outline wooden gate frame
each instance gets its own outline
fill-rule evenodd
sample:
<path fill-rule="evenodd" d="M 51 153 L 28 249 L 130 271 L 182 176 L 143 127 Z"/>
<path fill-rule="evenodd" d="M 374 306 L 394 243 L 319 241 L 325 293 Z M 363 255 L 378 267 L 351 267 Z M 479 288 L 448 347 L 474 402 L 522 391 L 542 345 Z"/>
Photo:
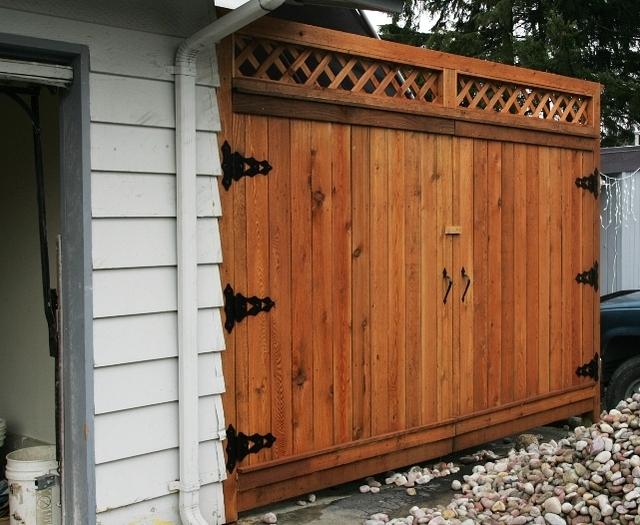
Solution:
<path fill-rule="evenodd" d="M 599 166 L 600 84 L 363 37 L 267 17 L 225 40 L 218 48 L 221 87 L 218 93 L 222 124 L 220 144 L 231 137 L 232 112 L 290 118 L 302 115 L 308 120 L 366 125 L 455 136 L 545 146 L 553 146 L 592 152 L 595 165 Z M 596 418 L 600 411 L 599 383 L 585 379 L 578 386 L 476 413 L 418 429 L 394 433 L 295 457 L 316 472 L 313 476 L 297 479 L 295 493 L 299 494 L 403 465 L 439 456 L 512 433 L 577 414 L 590 413 Z M 238 497 L 235 472 L 224 485 L 228 520 L 233 521 L 241 510 L 293 496 L 290 481 L 298 476 L 295 464 L 286 458 L 271 462 L 268 474 L 250 466 L 242 470 L 249 478 Z M 233 369 L 227 358 L 225 373 L 229 395 L 225 395 L 225 413 L 235 413 Z M 599 301 L 594 300 L 593 345 L 599 349 Z M 599 239 L 599 225 L 594 221 L 594 240 Z M 222 279 L 227 279 L 227 270 L 222 265 Z M 313 55 L 314 68 L 306 60 Z M 287 64 L 281 58 L 287 52 Z"/>

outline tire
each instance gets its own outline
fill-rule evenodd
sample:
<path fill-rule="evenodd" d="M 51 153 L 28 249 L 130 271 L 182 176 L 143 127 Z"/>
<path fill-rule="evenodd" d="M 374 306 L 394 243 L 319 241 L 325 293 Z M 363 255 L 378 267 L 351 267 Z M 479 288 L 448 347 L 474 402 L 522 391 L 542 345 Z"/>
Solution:
<path fill-rule="evenodd" d="M 619 401 L 631 396 L 634 392 L 640 392 L 640 356 L 636 356 L 623 362 L 615 371 L 611 377 L 607 387 L 604 402 L 606 408 L 611 409 L 616 407 Z"/>

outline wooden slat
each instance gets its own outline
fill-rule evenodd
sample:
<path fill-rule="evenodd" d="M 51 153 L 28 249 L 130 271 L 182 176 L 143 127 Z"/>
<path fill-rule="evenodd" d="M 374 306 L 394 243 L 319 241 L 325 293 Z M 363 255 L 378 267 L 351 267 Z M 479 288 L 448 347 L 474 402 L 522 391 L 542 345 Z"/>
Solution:
<path fill-rule="evenodd" d="M 562 350 L 561 360 L 563 373 L 562 378 L 562 387 L 567 388 L 572 385 L 576 364 L 573 359 L 574 348 L 573 343 L 573 320 L 572 311 L 574 287 L 574 275 L 572 275 L 572 250 L 577 240 L 577 236 L 574 232 L 575 226 L 572 222 L 572 194 L 575 189 L 573 171 L 574 171 L 573 158 L 574 152 L 570 150 L 561 150 L 561 169 L 560 174 L 562 218 L 561 245 L 562 256 L 561 277 L 562 301 Z"/>
<path fill-rule="evenodd" d="M 549 205 L 550 193 L 553 189 L 550 183 L 549 161 L 550 153 L 549 148 L 540 148 L 539 152 L 538 189 L 539 187 L 538 216 L 539 239 L 537 252 L 538 264 L 538 308 L 539 346 L 538 361 L 539 377 L 538 387 L 540 393 L 548 392 L 550 388 L 550 380 L 549 376 L 550 368 L 549 322 L 550 300 L 550 213 Z"/>
<path fill-rule="evenodd" d="M 405 293 L 404 302 L 405 334 L 405 368 L 404 373 L 406 426 L 410 428 L 419 426 L 421 422 L 421 408 L 424 402 L 423 393 L 423 382 L 421 374 L 424 356 L 421 335 L 421 301 L 415 296 L 419 293 L 421 280 L 421 228 L 420 213 L 422 184 L 421 179 L 421 161 L 420 138 L 416 133 L 408 132 L 404 137 L 403 165 L 401 169 L 404 175 L 404 184 L 402 198 L 404 206 L 403 248 L 404 254 Z"/>
<path fill-rule="evenodd" d="M 550 308 L 548 313 L 549 323 L 549 354 L 550 358 L 549 365 L 550 387 L 551 391 L 561 389 L 563 384 L 563 375 L 562 356 L 565 351 L 563 344 L 563 315 L 562 311 L 563 301 L 562 292 L 564 288 L 562 250 L 562 231 L 563 225 L 562 212 L 563 174 L 561 163 L 561 151 L 557 148 L 551 148 L 549 158 L 549 192 L 547 196 L 547 204 L 549 208 L 549 233 L 550 239 L 549 252 L 550 270 L 549 281 L 549 296 Z"/>
<path fill-rule="evenodd" d="M 292 305 L 301 305 L 292 309 L 292 378 L 293 450 L 296 455 L 314 449 L 314 358 L 312 342 L 313 337 L 312 296 L 312 270 L 313 254 L 311 249 L 312 227 L 311 188 L 312 178 L 311 122 L 293 119 L 290 124 L 291 146 L 291 234 L 292 268 L 291 281 Z"/>
<path fill-rule="evenodd" d="M 390 321 L 388 313 L 388 214 L 389 207 L 388 197 L 388 131 L 371 128 L 370 183 L 371 200 L 370 209 L 370 222 L 371 232 L 370 236 L 371 250 L 370 268 L 371 276 L 370 292 L 371 308 L 371 401 L 372 436 L 389 431 L 388 411 L 389 407 L 389 397 L 383 387 L 386 383 L 389 368 L 387 335 Z"/>
<path fill-rule="evenodd" d="M 459 340 L 460 368 L 458 385 L 459 397 L 459 415 L 470 414 L 474 408 L 474 378 L 477 372 L 474 368 L 474 357 L 475 353 L 474 338 L 474 300 L 476 285 L 476 273 L 474 263 L 474 229 L 474 181 L 474 142 L 470 139 L 459 139 L 457 171 L 460 189 L 456 195 L 459 202 L 459 210 L 460 223 L 463 233 L 459 240 L 459 256 L 458 261 L 455 265 L 456 269 L 460 268 L 460 284 L 456 297 L 456 301 L 460 300 L 459 313 Z M 471 282 L 463 303 L 462 296 L 466 283 L 462 278 L 461 271 L 463 266 Z"/>
<path fill-rule="evenodd" d="M 490 141 L 487 148 L 488 186 L 488 222 L 487 226 L 488 240 L 487 244 L 488 252 L 487 264 L 488 286 L 486 301 L 488 310 L 487 363 L 488 382 L 487 387 L 487 399 L 489 406 L 499 406 L 501 402 L 502 380 L 502 351 L 511 352 L 511 348 L 502 348 L 501 342 L 502 330 L 502 263 L 501 256 L 503 244 L 510 242 L 502 237 L 502 193 L 501 189 L 502 169 L 502 145 L 498 142 Z"/>
<path fill-rule="evenodd" d="M 598 257 L 596 253 L 596 248 L 594 243 L 593 222 L 596 216 L 595 212 L 597 201 L 591 192 L 576 188 L 581 195 L 582 205 L 582 219 L 581 238 L 583 239 L 581 272 L 590 269 Z M 576 286 L 582 289 L 582 308 L 583 312 L 582 321 L 582 364 L 589 362 L 595 352 L 593 332 L 594 320 L 594 302 L 598 294 L 591 286 L 576 283 Z M 584 152 L 582 156 L 582 176 L 592 173 L 594 168 L 593 161 L 593 154 Z M 592 381 L 591 377 L 581 378 L 582 383 Z"/>
<path fill-rule="evenodd" d="M 352 142 L 351 147 L 351 184 L 352 196 L 351 200 L 352 216 L 352 310 L 353 314 L 352 327 L 352 358 L 353 410 L 352 439 L 357 440 L 371 436 L 371 362 L 370 275 L 369 270 L 371 251 L 369 205 L 370 207 L 370 157 L 371 145 L 369 128 L 354 126 L 351 131 Z"/>
<path fill-rule="evenodd" d="M 333 333 L 333 415 L 334 443 L 345 443 L 351 441 L 353 414 L 353 383 L 352 370 L 353 364 L 351 331 L 353 314 L 352 309 L 352 268 L 351 239 L 352 233 L 351 196 L 352 191 L 351 170 L 351 127 L 342 125 L 332 125 L 330 152 L 332 165 L 332 275 Z"/>
<path fill-rule="evenodd" d="M 515 209 L 514 205 L 516 180 L 514 148 L 513 144 L 502 144 L 501 159 L 501 264 L 501 306 L 500 310 L 501 318 L 501 403 L 508 403 L 514 400 L 515 396 L 516 356 L 518 349 L 515 343 L 515 326 L 526 321 L 515 312 L 515 296 L 516 276 L 521 274 L 514 269 L 515 229 Z"/>
<path fill-rule="evenodd" d="M 266 177 L 256 177 L 248 180 L 246 187 L 247 225 L 246 241 L 247 245 L 247 284 L 246 295 L 267 296 L 272 297 L 277 302 L 270 289 L 270 232 L 268 196 L 270 179 Z M 249 396 L 248 403 L 249 421 L 248 432 L 266 434 L 272 431 L 271 422 L 271 397 L 273 392 L 271 362 L 271 344 L 270 329 L 271 319 L 268 314 L 247 318 L 249 356 L 248 365 Z M 246 134 L 245 155 L 261 159 L 268 158 L 269 151 L 268 118 L 249 115 L 246 124 Z M 257 454 L 248 456 L 251 464 L 266 461 L 272 459 L 272 449 L 264 449 Z"/>
<path fill-rule="evenodd" d="M 421 164 L 420 173 L 421 195 L 420 213 L 421 237 L 420 255 L 421 265 L 420 272 L 421 276 L 420 299 L 421 305 L 422 375 L 423 381 L 422 424 L 431 424 L 437 421 L 439 399 L 440 395 L 436 373 L 438 364 L 436 347 L 438 324 L 437 313 L 442 304 L 442 268 L 438 267 L 437 259 L 434 254 L 441 239 L 438 233 L 436 217 L 437 201 L 436 161 L 437 155 L 436 136 L 424 134 L 420 136 Z"/>
<path fill-rule="evenodd" d="M 405 207 L 405 171 L 401 168 L 404 164 L 404 132 L 389 130 L 387 134 L 388 162 L 387 173 L 388 217 L 387 228 L 388 248 L 386 256 L 388 260 L 388 288 L 387 304 L 390 308 L 387 337 L 388 363 L 386 392 L 389 408 L 387 415 L 390 430 L 400 430 L 406 426 L 406 386 L 405 375 L 406 359 L 405 350 L 406 342 L 405 309 L 403 305 L 407 304 L 406 291 L 405 258 L 405 225 L 404 221 Z"/>
<path fill-rule="evenodd" d="M 474 387 L 473 397 L 475 410 L 481 410 L 488 407 L 488 381 L 493 379 L 488 377 L 488 313 L 487 299 L 489 295 L 488 254 L 488 188 L 487 141 L 475 140 L 474 145 L 474 172 L 473 176 L 474 210 L 473 239 L 474 292 L 473 296 L 474 312 L 473 328 L 474 354 L 474 368 L 476 372 L 473 377 Z"/>
<path fill-rule="evenodd" d="M 311 123 L 311 158 L 312 254 L 312 280 L 313 292 L 312 296 L 313 334 L 312 340 L 313 356 L 313 416 L 316 423 L 313 436 L 314 447 L 321 448 L 332 445 L 334 437 L 333 368 L 333 348 L 332 333 L 334 309 L 332 291 L 332 204 L 333 198 L 331 152 L 332 123 Z"/>
<path fill-rule="evenodd" d="M 527 230 L 526 263 L 526 303 L 527 331 L 526 335 L 527 347 L 526 369 L 527 373 L 526 389 L 527 397 L 532 397 L 539 392 L 539 379 L 540 373 L 538 356 L 540 352 L 539 317 L 540 313 L 538 289 L 539 265 L 539 202 L 541 198 L 539 187 L 539 148 L 527 145 L 526 150 L 527 166 L 526 177 L 526 226 Z"/>
<path fill-rule="evenodd" d="M 269 186 L 268 191 L 269 263 L 269 288 L 271 296 L 276 302 L 276 307 L 269 313 L 271 373 L 271 431 L 277 438 L 273 448 L 273 458 L 291 455 L 293 451 L 291 399 L 292 392 L 291 337 L 291 314 L 292 310 L 291 297 L 291 189 L 290 146 L 291 140 L 289 120 L 270 118 L 268 122 L 268 130 L 269 144 L 268 159 L 273 168 L 268 177 Z"/>
<path fill-rule="evenodd" d="M 513 387 L 514 400 L 525 399 L 527 392 L 527 333 L 529 321 L 527 314 L 527 246 L 530 241 L 528 236 L 527 213 L 527 147 L 523 145 L 515 145 L 513 149 L 514 160 L 513 185 L 513 211 L 514 215 L 513 236 L 513 292 L 514 308 L 513 313 L 514 335 L 514 383 Z"/>
<path fill-rule="evenodd" d="M 452 210 L 452 164 L 453 142 L 450 137 L 436 136 L 437 157 L 436 161 L 437 197 L 436 217 L 437 229 L 437 243 L 436 256 L 438 269 L 446 269 L 454 282 L 446 304 L 441 302 L 438 308 L 438 320 L 436 349 L 437 359 L 437 366 L 436 370 L 439 393 L 437 411 L 439 421 L 453 416 L 453 385 L 452 381 L 453 367 L 453 350 L 452 346 L 453 314 L 452 303 L 456 301 L 458 277 L 457 272 L 453 267 L 452 246 L 452 239 L 444 233 L 445 227 L 451 223 L 453 217 Z M 447 285 L 443 278 L 442 295 L 443 300 L 446 292 Z"/>

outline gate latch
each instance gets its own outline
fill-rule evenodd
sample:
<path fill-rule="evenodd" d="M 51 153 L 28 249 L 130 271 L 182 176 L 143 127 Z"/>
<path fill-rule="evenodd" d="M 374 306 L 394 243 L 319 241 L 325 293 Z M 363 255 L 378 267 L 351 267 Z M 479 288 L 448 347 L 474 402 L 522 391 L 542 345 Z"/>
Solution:
<path fill-rule="evenodd" d="M 598 291 L 599 285 L 599 268 L 598 263 L 599 262 L 595 261 L 593 266 L 588 270 L 580 273 L 576 275 L 576 281 L 581 284 L 589 285 L 593 287 L 595 291 Z"/>
<path fill-rule="evenodd" d="M 255 296 L 247 297 L 239 293 L 235 293 L 230 284 L 227 284 L 224 291 L 225 328 L 230 334 L 236 323 L 240 322 L 248 316 L 255 316 L 262 312 L 268 312 L 275 306 L 275 302 L 269 297 L 260 298 Z"/>
<path fill-rule="evenodd" d="M 228 191 L 233 181 L 239 181 L 243 176 L 252 177 L 259 175 L 266 175 L 271 171 L 272 167 L 266 160 L 259 161 L 253 157 L 245 157 L 237 152 L 232 152 L 229 144 L 226 140 L 221 148 L 222 154 L 222 169 L 223 173 L 222 182 L 224 188 Z"/>
<path fill-rule="evenodd" d="M 241 462 L 247 455 L 257 453 L 266 448 L 271 448 L 276 440 L 272 433 L 262 435 L 255 433 L 251 435 L 247 435 L 242 432 L 237 432 L 235 428 L 230 424 L 227 429 L 226 433 L 227 437 L 227 447 L 226 445 L 227 459 L 226 468 L 229 473 L 233 472 L 237 464 Z"/>
<path fill-rule="evenodd" d="M 594 172 L 590 175 L 582 177 L 576 178 L 575 181 L 576 186 L 585 190 L 592 193 L 597 200 L 599 192 L 600 177 L 599 169 L 595 168 Z"/>
<path fill-rule="evenodd" d="M 576 375 L 580 377 L 590 377 L 597 381 L 599 380 L 599 354 L 596 352 L 592 360 L 576 368 Z"/>

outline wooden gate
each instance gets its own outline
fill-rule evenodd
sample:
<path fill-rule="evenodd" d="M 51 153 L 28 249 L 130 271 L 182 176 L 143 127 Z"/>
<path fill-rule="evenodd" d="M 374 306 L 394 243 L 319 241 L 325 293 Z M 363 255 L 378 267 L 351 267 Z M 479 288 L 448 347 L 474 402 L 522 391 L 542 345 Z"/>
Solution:
<path fill-rule="evenodd" d="M 221 47 L 222 103 L 228 189 L 222 189 L 223 286 L 229 284 L 227 305 L 234 304 L 232 293 L 272 300 L 276 305 L 260 312 L 269 301 L 257 301 L 256 315 L 240 316 L 228 334 L 225 358 L 226 418 L 233 425 L 232 446 L 239 432 L 274 437 L 253 440 L 269 446 L 236 462 L 226 486 L 228 520 L 234 520 L 237 511 L 438 456 L 493 438 L 570 415 L 599 410 L 598 385 L 594 378 L 575 375 L 578 367 L 592 360 L 598 348 L 599 308 L 597 292 L 588 283 L 598 248 L 597 197 L 583 187 L 598 163 L 599 85 L 407 47 L 298 24 L 271 20 L 254 25 Z"/>

